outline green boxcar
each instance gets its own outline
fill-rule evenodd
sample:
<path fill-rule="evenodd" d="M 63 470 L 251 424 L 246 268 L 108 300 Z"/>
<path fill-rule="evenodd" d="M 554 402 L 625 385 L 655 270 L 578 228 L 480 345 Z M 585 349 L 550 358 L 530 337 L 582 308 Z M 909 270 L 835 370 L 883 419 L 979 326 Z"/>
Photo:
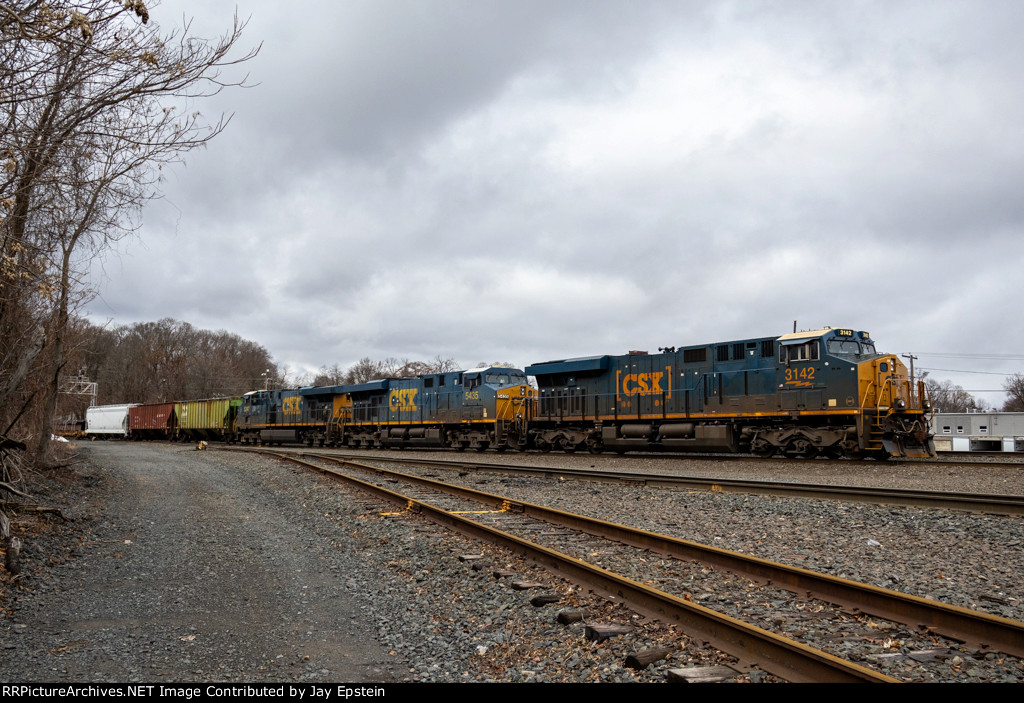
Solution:
<path fill-rule="evenodd" d="M 236 421 L 238 410 L 242 403 L 242 397 L 179 402 L 175 406 L 178 423 L 178 438 L 185 440 L 212 440 L 235 441 Z"/>

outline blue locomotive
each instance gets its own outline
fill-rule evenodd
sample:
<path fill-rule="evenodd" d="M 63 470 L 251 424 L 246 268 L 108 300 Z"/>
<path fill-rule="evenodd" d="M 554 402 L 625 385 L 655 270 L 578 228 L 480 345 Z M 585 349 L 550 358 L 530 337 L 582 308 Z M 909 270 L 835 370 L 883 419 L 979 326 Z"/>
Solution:
<path fill-rule="evenodd" d="M 927 398 L 923 382 L 911 383 L 905 365 L 894 355 L 878 353 L 868 332 L 828 328 L 819 330 L 715 344 L 663 349 L 657 354 L 637 351 L 619 356 L 599 356 L 545 362 L 526 367 L 526 373 L 536 377 L 540 389 L 530 426 L 530 444 L 541 449 L 604 451 L 653 450 L 708 452 L 750 452 L 760 455 L 817 456 L 934 456 Z"/>
<path fill-rule="evenodd" d="M 526 449 L 528 440 L 528 420 L 535 394 L 522 370 L 498 367 L 488 367 L 452 372 L 427 374 L 414 378 L 377 380 L 362 384 L 302 390 L 303 394 L 328 394 L 332 399 L 332 409 L 326 433 L 328 443 L 334 446 L 363 447 L 451 447 L 459 450 Z"/>
<path fill-rule="evenodd" d="M 333 405 L 333 396 L 325 389 L 302 388 L 253 391 L 242 396 L 236 420 L 235 435 L 241 444 L 263 444 L 301 443 L 310 446 L 324 446 L 327 440 L 327 428 Z"/>

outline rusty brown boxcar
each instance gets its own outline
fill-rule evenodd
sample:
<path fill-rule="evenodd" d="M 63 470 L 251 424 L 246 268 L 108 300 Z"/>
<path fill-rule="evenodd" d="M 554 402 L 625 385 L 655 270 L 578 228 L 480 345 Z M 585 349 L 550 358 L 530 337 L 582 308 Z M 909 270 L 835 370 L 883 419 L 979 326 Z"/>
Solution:
<path fill-rule="evenodd" d="M 175 403 L 154 403 L 152 404 L 142 404 L 129 408 L 128 417 L 129 437 L 133 439 L 169 439 L 175 437 L 177 426 L 175 408 Z"/>

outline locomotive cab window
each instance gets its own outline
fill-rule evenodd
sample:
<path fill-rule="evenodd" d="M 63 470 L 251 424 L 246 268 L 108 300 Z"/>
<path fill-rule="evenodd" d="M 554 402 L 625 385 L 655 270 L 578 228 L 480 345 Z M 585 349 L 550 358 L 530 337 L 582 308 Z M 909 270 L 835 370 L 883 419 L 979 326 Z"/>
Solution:
<path fill-rule="evenodd" d="M 835 355 L 859 355 L 862 353 L 861 346 L 858 342 L 848 339 L 830 339 L 827 343 L 829 353 Z"/>
<path fill-rule="evenodd" d="M 796 361 L 819 360 L 818 344 L 817 339 L 800 344 L 784 345 L 780 346 L 780 363 L 788 363 Z"/>

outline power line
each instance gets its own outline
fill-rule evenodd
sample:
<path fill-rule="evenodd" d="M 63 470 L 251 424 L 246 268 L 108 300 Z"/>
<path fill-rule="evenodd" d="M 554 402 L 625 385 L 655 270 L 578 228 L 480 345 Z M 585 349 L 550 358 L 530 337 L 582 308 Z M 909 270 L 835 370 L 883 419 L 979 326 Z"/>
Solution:
<path fill-rule="evenodd" d="M 1018 355 L 1008 354 L 978 353 L 971 354 L 961 353 L 943 353 L 921 352 L 912 352 L 917 355 L 945 358 L 989 359 L 994 360 L 1019 361 L 1024 361 L 1024 357 Z"/>
<path fill-rule="evenodd" d="M 925 367 L 918 369 L 922 371 L 939 371 L 957 373 L 965 373 L 991 375 L 1008 376 L 1015 374 L 1013 374 L 1002 372 L 997 372 L 975 371 L 951 369 L 931 368 Z"/>

